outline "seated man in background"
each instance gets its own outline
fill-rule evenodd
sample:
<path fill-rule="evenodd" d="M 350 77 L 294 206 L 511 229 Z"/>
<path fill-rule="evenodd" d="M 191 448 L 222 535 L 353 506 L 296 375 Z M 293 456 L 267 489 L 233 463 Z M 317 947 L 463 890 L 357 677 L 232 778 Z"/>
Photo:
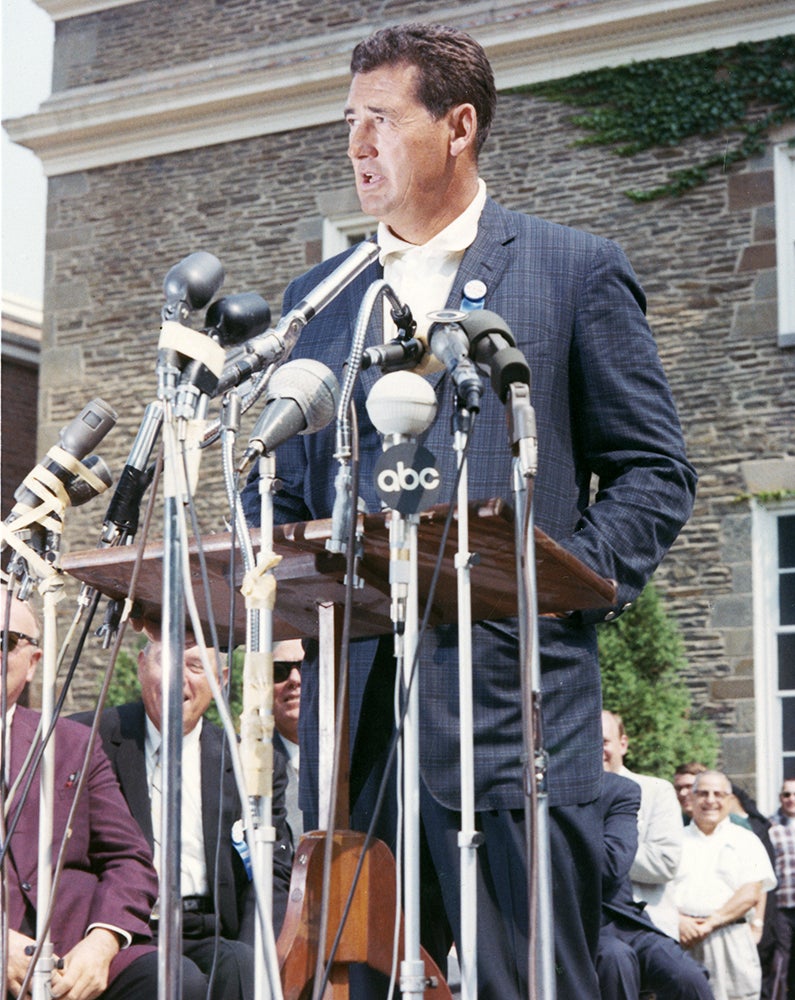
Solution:
<path fill-rule="evenodd" d="M 276 643 L 273 648 L 274 678 L 273 710 L 275 731 L 274 736 L 274 747 L 285 756 L 287 775 L 286 805 L 288 822 L 293 836 L 293 844 L 297 845 L 303 833 L 303 817 L 299 806 L 298 789 L 300 760 L 298 727 L 300 708 L 301 682 L 301 669 L 304 657 L 304 647 L 301 639 L 289 639 Z"/>
<path fill-rule="evenodd" d="M 705 969 L 686 954 L 677 942 L 658 928 L 644 912 L 644 904 L 634 899 L 629 873 L 638 845 L 637 813 L 641 802 L 640 787 L 629 778 L 608 771 L 604 776 L 600 800 L 603 816 L 605 846 L 602 885 L 602 920 L 596 964 L 602 1000 L 637 1000 L 641 990 L 651 990 L 658 1000 L 712 1000 L 713 996 Z"/>
<path fill-rule="evenodd" d="M 682 859 L 675 886 L 676 899 L 680 914 L 680 941 L 693 955 L 707 967 L 716 1000 L 756 1000 L 760 994 L 762 975 L 756 944 L 762 929 L 751 926 L 756 922 L 755 912 L 766 892 L 775 887 L 776 881 L 769 858 L 759 838 L 747 829 L 731 821 L 729 814 L 732 792 L 731 783 L 724 773 L 705 771 L 696 777 L 692 792 L 693 812 L 692 821 L 684 831 Z"/>
<path fill-rule="evenodd" d="M 86 762 L 89 731 L 70 720 L 58 719 L 54 731 L 53 860 L 65 839 L 65 859 L 55 894 L 49 933 L 56 963 L 50 978 L 51 996 L 89 1000 L 150 1000 L 157 992 L 157 952 L 150 942 L 149 917 L 158 891 L 149 848 L 131 816 L 105 755 L 97 745 Z M 6 803 L 8 905 L 8 961 L 5 987 L 7 994 L 18 996 L 34 950 L 39 909 L 48 903 L 38 898 L 39 768 L 26 792 L 24 779 L 15 787 L 30 747 L 38 740 L 39 714 L 16 703 L 21 692 L 34 675 L 41 655 L 38 623 L 29 605 L 9 596 L 4 586 L 0 591 L 0 620 L 3 624 L 3 647 L 7 652 L 5 675 L 8 709 L 3 728 L 9 797 Z M 183 999 L 197 1000 L 204 996 L 206 981 L 198 970 L 183 963 Z M 71 812 L 85 767 L 88 771 L 78 808 Z"/>
<path fill-rule="evenodd" d="M 623 763 L 629 747 L 629 742 L 621 716 L 608 711 L 602 711 L 603 739 L 603 765 L 605 769 L 635 781 L 640 786 L 641 800 L 637 818 L 638 832 L 638 846 L 630 871 L 632 894 L 636 901 L 645 902 L 647 915 L 665 933 L 677 940 L 679 936 L 678 913 L 673 897 L 673 879 L 676 874 L 681 856 L 683 827 L 675 790 L 669 781 L 649 775 L 633 773 Z"/>
<path fill-rule="evenodd" d="M 213 698 L 197 646 L 187 644 L 184 653 L 182 779 L 181 882 L 183 913 L 183 953 L 213 980 L 211 1000 L 247 1000 L 254 995 L 254 941 L 256 904 L 250 869 L 240 852 L 244 849 L 240 802 L 223 731 L 203 718 Z M 138 671 L 142 700 L 103 711 L 99 732 L 134 817 L 154 849 L 155 867 L 159 865 L 159 846 L 153 834 L 159 830 L 160 800 L 160 734 L 162 714 L 161 642 L 151 640 L 139 654 Z M 273 824 L 276 829 L 273 870 L 273 932 L 278 935 L 288 899 L 292 854 L 284 804 L 286 777 L 283 759 L 274 756 Z M 83 714 L 80 721 L 91 722 L 91 714 Z"/>

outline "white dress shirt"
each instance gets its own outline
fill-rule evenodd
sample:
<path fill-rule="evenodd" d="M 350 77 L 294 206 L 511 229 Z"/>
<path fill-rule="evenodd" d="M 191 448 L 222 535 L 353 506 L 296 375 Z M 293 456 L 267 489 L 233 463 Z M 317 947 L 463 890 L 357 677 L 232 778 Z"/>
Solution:
<path fill-rule="evenodd" d="M 202 822 L 200 736 L 203 719 L 189 734 L 183 736 L 182 752 L 181 793 L 182 803 L 181 816 L 181 896 L 207 895 L 209 891 L 205 858 Z M 160 733 L 147 716 L 145 749 L 148 787 L 152 798 L 152 816 L 155 845 L 155 867 L 159 872 L 159 848 L 160 832 L 158 828 L 160 812 L 152 782 L 158 764 L 161 741 Z"/>

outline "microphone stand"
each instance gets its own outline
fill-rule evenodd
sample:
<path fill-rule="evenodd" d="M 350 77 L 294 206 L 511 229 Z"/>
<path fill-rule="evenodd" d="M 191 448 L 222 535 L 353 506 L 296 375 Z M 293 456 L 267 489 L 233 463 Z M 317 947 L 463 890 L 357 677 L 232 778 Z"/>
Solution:
<path fill-rule="evenodd" d="M 175 1000 L 182 995 L 181 812 L 181 772 L 183 727 L 182 680 L 185 640 L 184 594 L 178 505 L 187 488 L 182 471 L 171 403 L 166 400 L 164 410 L 163 436 L 164 448 L 164 528 L 162 594 L 162 635 L 161 676 L 162 692 L 161 753 L 163 782 L 161 799 L 158 946 L 158 1000 Z"/>
<path fill-rule="evenodd" d="M 457 587 L 459 666 L 459 708 L 461 799 L 461 828 L 459 833 L 461 894 L 461 953 L 459 957 L 462 1000 L 477 1000 L 477 849 L 484 839 L 475 827 L 474 751 L 473 743 L 474 719 L 472 680 L 472 638 L 470 569 L 472 556 L 468 550 L 469 536 L 467 462 L 465 448 L 473 415 L 457 401 L 453 418 L 454 430 L 454 445 L 459 473 L 457 494 L 458 550 L 455 559 Z"/>
<path fill-rule="evenodd" d="M 552 888 L 549 840 L 549 810 L 547 780 L 547 759 L 541 726 L 541 677 L 538 632 L 538 609 L 535 568 L 535 551 L 532 497 L 532 483 L 537 471 L 537 443 L 534 412 L 530 402 L 530 388 L 523 383 L 511 383 L 507 396 L 510 440 L 514 456 L 512 464 L 517 575 L 517 609 L 519 626 L 526 797 L 525 813 L 529 918 L 528 969 L 529 997 L 553 1000 L 556 995 Z"/>
<path fill-rule="evenodd" d="M 263 926 L 263 913 L 272 921 L 272 887 L 273 853 L 276 834 L 272 819 L 273 744 L 273 660 L 272 655 L 273 615 L 276 593 L 276 585 L 273 571 L 279 560 L 273 553 L 273 492 L 278 488 L 274 456 L 264 453 L 259 460 L 259 484 L 261 499 L 261 520 L 260 547 L 256 565 L 247 572 L 243 589 L 247 612 L 247 628 L 241 721 L 241 752 L 254 827 L 252 842 L 264 875 L 263 884 L 255 887 L 262 900 L 255 928 L 255 997 L 262 998 L 281 995 L 273 928 Z M 267 975 L 270 962 L 271 980 Z M 272 992 L 268 984 L 277 986 Z"/>
<path fill-rule="evenodd" d="M 52 885 L 52 848 L 54 812 L 55 739 L 50 737 L 44 748 L 40 768 L 40 793 L 38 837 L 37 938 L 40 950 L 32 981 L 32 1000 L 49 1000 L 53 960 L 53 951 L 49 933 L 49 903 Z M 43 586 L 43 618 L 41 735 L 48 733 L 53 720 L 57 662 L 56 605 L 63 595 L 63 580 L 61 574 L 52 574 Z"/>

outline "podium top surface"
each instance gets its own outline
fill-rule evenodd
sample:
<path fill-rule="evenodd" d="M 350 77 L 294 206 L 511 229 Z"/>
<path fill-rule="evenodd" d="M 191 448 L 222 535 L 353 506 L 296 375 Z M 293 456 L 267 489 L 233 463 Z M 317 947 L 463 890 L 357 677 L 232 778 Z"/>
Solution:
<path fill-rule="evenodd" d="M 275 526 L 272 550 L 281 558 L 273 571 L 276 584 L 276 602 L 273 617 L 273 640 L 316 635 L 318 604 L 343 604 L 345 597 L 345 558 L 328 552 L 324 544 L 331 534 L 331 519 Z M 517 586 L 513 510 L 501 501 L 494 500 L 469 506 L 469 552 L 473 554 L 470 572 L 472 620 L 498 619 L 517 614 Z M 615 585 L 597 575 L 536 527 L 535 532 L 536 573 L 539 614 L 547 614 L 606 607 L 615 602 Z M 389 514 L 364 514 L 358 519 L 363 543 L 357 571 L 364 585 L 354 591 L 351 631 L 354 637 L 391 634 L 389 567 Z M 242 553 L 231 551 L 231 534 L 214 534 L 201 537 L 201 546 L 208 573 L 213 617 L 222 642 L 227 643 L 230 608 L 234 600 L 234 644 L 242 643 L 245 636 L 245 603 L 240 591 L 243 575 Z M 70 552 L 61 559 L 64 571 L 110 598 L 127 599 L 138 549 L 132 546 Z M 423 615 L 449 507 L 441 505 L 419 515 L 418 538 L 419 614 Z M 134 598 L 146 620 L 161 620 L 163 540 L 156 540 L 144 546 Z M 457 586 L 455 560 L 458 545 L 455 521 L 447 537 L 429 621 L 431 625 L 457 621 Z M 197 542 L 190 546 L 191 580 L 203 623 L 207 625 L 208 611 L 201 579 Z M 256 553 L 259 543 L 259 531 L 251 531 Z"/>

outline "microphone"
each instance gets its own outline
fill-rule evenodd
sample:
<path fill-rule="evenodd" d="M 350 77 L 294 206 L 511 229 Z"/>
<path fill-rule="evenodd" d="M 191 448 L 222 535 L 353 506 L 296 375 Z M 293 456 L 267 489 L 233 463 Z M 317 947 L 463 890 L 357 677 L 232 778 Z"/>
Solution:
<path fill-rule="evenodd" d="M 52 494 L 52 487 L 48 486 L 46 480 L 52 477 L 65 486 L 72 483 L 74 479 L 80 476 L 80 469 L 76 466 L 88 453 L 94 449 L 115 425 L 118 414 L 103 400 L 98 397 L 85 406 L 78 416 L 62 429 L 57 443 L 47 453 L 17 489 L 14 496 L 17 503 L 6 520 L 8 524 L 40 503 L 40 490 L 36 488 L 41 478 L 47 492 Z"/>
<path fill-rule="evenodd" d="M 510 385 L 520 383 L 530 386 L 531 378 L 530 368 L 521 351 L 515 347 L 515 340 L 506 323 L 499 315 L 488 310 L 481 309 L 465 312 L 460 322 L 468 340 L 470 355 L 481 368 L 490 372 L 491 385 L 501 401 L 505 403 Z"/>
<path fill-rule="evenodd" d="M 171 268 L 164 279 L 163 290 L 166 300 L 162 313 L 162 319 L 180 321 L 185 320 L 190 312 L 203 308 L 212 298 L 224 281 L 224 270 L 219 260 L 213 255 L 204 251 L 198 251 L 189 255 Z"/>
<path fill-rule="evenodd" d="M 198 334 L 184 325 L 190 313 L 205 306 L 224 281 L 224 270 L 219 260 L 213 255 L 204 251 L 199 251 L 188 256 L 171 268 L 164 279 L 163 290 L 166 300 L 161 311 L 161 331 L 156 362 L 156 371 L 158 378 L 158 397 L 172 399 L 175 388 L 185 357 Z"/>
<path fill-rule="evenodd" d="M 482 384 L 474 364 L 469 357 L 469 340 L 461 325 L 468 313 L 458 310 L 442 310 L 427 314 L 431 324 L 428 341 L 430 349 L 436 358 L 443 363 L 453 379 L 460 401 L 469 412 L 477 413 L 480 408 L 480 400 L 482 393 Z"/>
<path fill-rule="evenodd" d="M 360 370 L 365 370 L 374 365 L 378 365 L 385 372 L 390 372 L 414 368 L 422 359 L 426 351 L 426 346 L 421 340 L 415 337 L 403 338 L 398 337 L 384 344 L 367 348 L 363 351 L 360 364 Z"/>
<path fill-rule="evenodd" d="M 245 346 L 246 357 L 234 361 L 225 369 L 219 381 L 216 394 L 223 394 L 269 365 L 289 355 L 305 325 L 335 298 L 378 257 L 380 251 L 377 244 L 366 241 L 361 243 L 324 279 L 316 286 L 293 308 L 284 315 L 273 330 L 252 338 Z"/>
<path fill-rule="evenodd" d="M 276 369 L 269 382 L 266 394 L 266 404 L 253 430 L 248 447 L 237 470 L 242 473 L 250 463 L 264 454 L 270 454 L 277 447 L 296 434 L 311 434 L 327 425 L 335 414 L 340 394 L 338 381 L 332 371 L 325 365 L 313 359 L 305 358 L 289 362 Z"/>
<path fill-rule="evenodd" d="M 84 467 L 97 478 L 104 488 L 99 490 L 98 485 L 80 476 L 76 477 L 66 485 L 71 507 L 76 507 L 84 504 L 109 488 L 113 481 L 112 473 L 104 460 L 99 455 L 92 455 L 84 460 Z"/>
<path fill-rule="evenodd" d="M 252 337 L 261 333 L 269 326 L 271 315 L 268 303 L 257 293 L 242 293 L 219 299 L 212 303 L 206 313 L 204 333 L 210 340 L 205 342 L 201 336 L 193 340 L 193 349 L 182 371 L 176 394 L 174 413 L 176 418 L 193 419 L 197 413 L 201 396 L 210 397 L 215 395 L 226 357 L 224 348 L 240 344 Z M 223 350 L 215 350 L 212 345 L 217 345 Z"/>
<path fill-rule="evenodd" d="M 85 406 L 78 416 L 62 429 L 58 441 L 25 478 L 14 494 L 16 503 L 3 524 L 1 548 L 8 543 L 10 533 L 26 539 L 39 554 L 47 552 L 53 560 L 60 544 L 61 516 L 67 505 L 84 503 L 107 488 L 112 480 L 108 468 L 100 458 L 93 456 L 84 463 L 85 456 L 95 448 L 116 423 L 117 414 L 104 400 L 97 398 Z M 43 536 L 37 531 L 34 543 L 33 525 L 43 529 Z M 16 572 L 13 559 L 9 566 L 9 572 Z"/>
<path fill-rule="evenodd" d="M 431 426 L 437 411 L 437 399 L 429 382 L 419 375 L 411 372 L 394 372 L 383 376 L 375 383 L 366 400 L 367 412 L 374 426 L 384 437 L 383 452 L 375 464 L 375 485 L 378 496 L 386 506 L 408 516 L 433 505 L 441 487 L 441 480 L 432 453 L 426 448 L 416 443 L 416 438 Z"/>
<path fill-rule="evenodd" d="M 149 466 L 150 457 L 160 432 L 164 418 L 163 407 L 161 401 L 153 401 L 145 409 L 144 416 L 111 500 L 104 520 L 101 541 L 102 545 L 126 544 L 134 538 L 138 528 L 141 500 L 154 475 L 154 464 Z"/>

